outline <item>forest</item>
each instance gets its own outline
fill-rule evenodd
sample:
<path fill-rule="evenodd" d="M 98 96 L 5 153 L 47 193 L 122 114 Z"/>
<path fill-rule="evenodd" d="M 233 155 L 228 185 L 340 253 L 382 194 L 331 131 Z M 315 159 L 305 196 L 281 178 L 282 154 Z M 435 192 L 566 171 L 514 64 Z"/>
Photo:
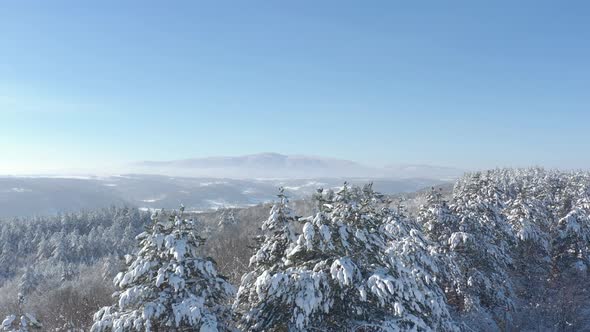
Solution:
<path fill-rule="evenodd" d="M 278 188 L 276 201 L 246 208 L 222 208 L 212 213 L 188 213 L 181 205 L 177 210 L 141 211 L 132 207 L 112 207 L 51 216 L 5 219 L 0 221 L 0 320 L 4 331 L 393 331 L 581 331 L 590 329 L 590 299 L 588 269 L 590 262 L 590 172 L 529 168 L 525 169 L 497 169 L 466 174 L 451 187 L 430 188 L 405 197 L 379 194 L 370 183 L 360 187 L 345 183 L 339 188 L 319 188 L 311 197 L 290 201 L 284 191 Z"/>

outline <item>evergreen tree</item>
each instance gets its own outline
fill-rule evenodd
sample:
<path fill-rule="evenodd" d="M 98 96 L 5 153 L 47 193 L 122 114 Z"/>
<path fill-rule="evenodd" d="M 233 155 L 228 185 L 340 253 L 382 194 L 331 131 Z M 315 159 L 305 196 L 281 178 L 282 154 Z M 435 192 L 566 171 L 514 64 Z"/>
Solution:
<path fill-rule="evenodd" d="M 14 332 L 28 332 L 32 329 L 37 330 L 35 329 L 40 329 L 44 326 L 31 314 L 25 313 L 18 319 L 16 315 L 10 315 L 6 317 L 3 321 L 1 325 L 3 331 Z"/>
<path fill-rule="evenodd" d="M 561 218 L 556 226 L 556 238 L 554 242 L 556 266 L 562 272 L 573 267 L 580 270 L 586 271 L 590 265 L 590 196 L 578 199 L 573 205 L 571 210 L 565 217 Z"/>
<path fill-rule="evenodd" d="M 428 239 L 436 243 L 441 242 L 446 242 L 454 230 L 458 230 L 458 220 L 452 212 L 447 202 L 444 198 L 440 189 L 432 188 L 426 196 L 426 202 L 419 208 L 417 219 L 418 223 L 422 225 L 424 232 Z"/>
<path fill-rule="evenodd" d="M 18 315 L 8 315 L 2 322 L 1 326 L 3 331 L 18 332 L 28 332 L 32 329 L 39 329 L 43 327 L 41 323 L 32 314 L 25 312 L 24 307 L 26 302 L 26 297 L 31 289 L 33 281 L 32 272 L 26 271 L 19 284 L 18 301 Z M 20 315 L 20 319 L 16 318 Z"/>
<path fill-rule="evenodd" d="M 449 300 L 456 310 L 462 313 L 496 317 L 496 322 L 490 320 L 491 329 L 502 328 L 496 324 L 506 316 L 507 310 L 513 311 L 513 288 L 509 276 L 509 271 L 512 264 L 512 258 L 510 254 L 510 246 L 513 242 L 512 231 L 505 217 L 502 213 L 506 196 L 503 189 L 506 184 L 496 180 L 495 172 L 468 174 L 455 185 L 451 204 L 447 204 L 437 192 L 433 191 L 428 195 L 426 204 L 420 208 L 418 219 L 429 239 L 436 243 L 436 251 L 441 254 L 442 265 L 440 282 Z"/>
<path fill-rule="evenodd" d="M 281 201 L 272 208 L 270 217 L 263 223 L 266 238 L 251 261 L 254 270 L 243 277 L 235 306 L 244 316 L 241 328 L 252 331 L 363 330 L 367 331 L 428 330 L 451 330 L 455 328 L 449 316 L 442 291 L 436 286 L 432 261 L 427 258 L 425 240 L 419 232 L 382 205 L 382 196 L 374 192 L 370 185 L 363 189 L 346 185 L 332 197 L 320 193 L 315 197 L 319 211 L 314 216 L 303 219 L 304 225 L 300 234 L 293 233 L 295 218 L 288 213 L 285 196 L 281 193 Z"/>
<path fill-rule="evenodd" d="M 230 208 L 222 208 L 220 212 L 218 219 L 218 224 L 219 228 L 223 230 L 225 228 L 234 226 L 237 224 L 237 220 L 234 213 L 234 210 Z"/>
<path fill-rule="evenodd" d="M 27 267 L 24 274 L 22 276 L 19 283 L 19 293 L 25 296 L 29 295 L 32 291 L 34 291 L 37 286 L 38 282 L 38 277 L 34 270 L 32 268 L 28 267 Z"/>
<path fill-rule="evenodd" d="M 114 281 L 120 292 L 115 293 L 119 300 L 117 305 L 101 308 L 95 315 L 95 321 L 91 331 L 184 331 L 196 329 L 203 331 L 211 331 L 228 330 L 228 314 L 225 303 L 233 294 L 234 290 L 224 277 L 218 275 L 213 261 L 199 257 L 198 252 L 204 241 L 195 231 L 195 220 L 182 219 L 182 207 L 180 215 L 171 215 L 168 220 L 162 221 L 156 214 L 153 218 L 152 228 L 137 237 L 141 248 L 135 257 L 128 256 L 128 264 L 127 271 L 119 273 Z"/>

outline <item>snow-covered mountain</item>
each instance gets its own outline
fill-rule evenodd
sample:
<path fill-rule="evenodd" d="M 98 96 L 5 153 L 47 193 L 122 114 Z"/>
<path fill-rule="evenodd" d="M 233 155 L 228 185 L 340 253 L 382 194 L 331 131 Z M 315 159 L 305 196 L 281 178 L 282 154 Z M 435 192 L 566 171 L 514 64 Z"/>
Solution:
<path fill-rule="evenodd" d="M 132 166 L 140 173 L 165 174 L 173 174 L 179 176 L 194 176 L 244 178 L 262 178 L 266 179 L 275 178 L 353 178 L 357 177 L 374 178 L 391 178 L 396 179 L 415 178 L 438 179 L 457 179 L 464 171 L 454 168 L 425 165 L 393 165 L 385 167 L 374 167 L 347 160 L 321 157 L 296 155 L 286 155 L 275 153 L 263 153 L 249 155 L 229 157 L 214 157 L 164 161 L 141 161 Z"/>
<path fill-rule="evenodd" d="M 305 156 L 293 156 L 274 153 L 263 153 L 258 154 L 230 157 L 213 157 L 166 161 L 143 161 L 136 164 L 142 172 L 166 174 L 178 174 L 186 176 L 206 176 L 240 178 L 308 178 L 353 176 L 351 177 L 365 176 L 372 174 L 376 175 L 374 170 L 369 167 L 347 160 Z"/>

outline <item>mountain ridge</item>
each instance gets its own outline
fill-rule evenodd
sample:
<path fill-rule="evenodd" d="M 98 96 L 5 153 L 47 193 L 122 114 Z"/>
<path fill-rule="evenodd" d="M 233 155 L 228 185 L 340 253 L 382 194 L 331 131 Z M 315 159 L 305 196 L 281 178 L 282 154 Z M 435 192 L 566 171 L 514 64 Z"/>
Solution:
<path fill-rule="evenodd" d="M 463 174 L 464 170 L 452 167 L 420 164 L 391 164 L 384 167 L 370 166 L 350 160 L 327 157 L 304 155 L 290 155 L 271 152 L 234 156 L 219 156 L 158 161 L 150 160 L 140 161 L 133 164 L 139 172 L 146 173 L 175 174 L 185 176 L 206 176 L 236 178 L 309 178 L 328 177 L 332 178 L 351 177 L 380 178 L 422 178 L 451 180 L 457 178 Z"/>

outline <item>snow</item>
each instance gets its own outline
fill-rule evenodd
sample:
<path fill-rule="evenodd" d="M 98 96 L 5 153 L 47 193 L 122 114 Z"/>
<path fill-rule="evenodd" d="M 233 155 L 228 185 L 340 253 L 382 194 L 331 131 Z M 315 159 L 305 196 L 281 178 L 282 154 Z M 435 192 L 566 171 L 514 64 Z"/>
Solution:
<path fill-rule="evenodd" d="M 146 212 L 150 212 L 152 213 L 162 211 L 162 209 L 160 208 L 144 207 L 139 207 L 138 210 L 141 211 Z"/>
<path fill-rule="evenodd" d="M 322 238 L 325 243 L 330 243 L 331 245 L 331 240 L 332 234 L 328 226 L 326 225 L 321 225 L 319 228 L 319 233 L 320 233 Z"/>
<path fill-rule="evenodd" d="M 396 315 L 400 316 L 402 315 L 404 310 L 403 311 L 403 307 L 400 302 L 395 302 L 394 305 L 394 307 Z"/>
<path fill-rule="evenodd" d="M 281 213 L 286 208 L 278 203 L 272 208 L 268 219 L 264 222 L 265 240 L 251 260 L 252 270 L 242 280 L 234 307 L 239 309 L 244 318 L 242 329 L 250 331 L 251 327 L 272 330 L 277 323 L 289 330 L 298 331 L 355 329 L 359 320 L 369 320 L 379 330 L 393 331 L 400 330 L 456 330 L 446 306 L 443 293 L 436 283 L 427 281 L 434 280 L 432 262 L 423 256 L 429 254 L 427 246 L 422 244 L 424 238 L 415 226 L 404 220 L 397 221 L 397 233 L 390 233 L 384 225 L 392 219 L 388 214 L 392 211 L 380 207 L 370 188 L 360 189 L 347 187 L 333 198 L 317 196 L 319 211 L 315 215 L 288 221 L 286 225 L 277 223 L 287 217 Z M 290 234 L 289 224 L 296 221 L 301 224 L 300 234 L 293 238 Z M 374 231 L 382 226 L 382 231 Z"/>
<path fill-rule="evenodd" d="M 91 330 L 93 332 L 102 332 L 110 329 L 123 331 L 132 326 L 137 330 L 152 331 L 152 324 L 169 327 L 170 321 L 177 328 L 185 327 L 197 328 L 203 331 L 217 331 L 220 324 L 226 324 L 217 320 L 215 313 L 227 310 L 223 303 L 234 294 L 234 288 L 223 279 L 218 277 L 214 264 L 209 260 L 196 256 L 197 248 L 201 243 L 195 236 L 195 222 L 174 216 L 167 221 L 159 220 L 159 215 L 155 214 L 152 229 L 141 234 L 137 238 L 142 247 L 139 252 L 128 260 L 127 271 L 119 273 L 114 281 L 116 286 L 122 290 L 114 294 L 118 299 L 118 305 L 104 308 L 98 311 L 94 318 L 95 322 Z"/>
<path fill-rule="evenodd" d="M 202 187 L 206 187 L 218 185 L 224 185 L 229 183 L 226 181 L 212 181 L 210 182 L 203 182 L 199 184 Z"/>
<path fill-rule="evenodd" d="M 350 258 L 344 257 L 345 258 L 338 259 L 333 262 L 330 269 L 331 274 L 333 279 L 337 280 L 340 285 L 348 286 L 353 284 L 354 278 L 357 272 L 357 268 Z"/>
<path fill-rule="evenodd" d="M 9 315 L 3 320 L 2 325 L 3 329 L 8 329 L 12 324 L 15 321 L 16 317 L 15 315 Z"/>
<path fill-rule="evenodd" d="M 312 224 L 310 223 L 306 223 L 303 228 L 303 233 L 302 235 L 305 241 L 304 242 L 305 245 L 310 251 L 313 247 L 313 241 L 315 234 L 314 228 Z"/>
<path fill-rule="evenodd" d="M 32 192 L 32 190 L 31 189 L 16 187 L 9 189 L 9 192 L 20 193 Z"/>
<path fill-rule="evenodd" d="M 154 198 L 144 199 L 140 201 L 147 203 L 154 203 L 162 200 L 165 199 L 165 196 L 160 196 L 162 197 Z"/>
<path fill-rule="evenodd" d="M 451 249 L 455 249 L 461 245 L 467 244 L 471 237 L 468 233 L 462 232 L 456 232 L 451 235 L 451 236 L 448 241 Z"/>
<path fill-rule="evenodd" d="M 232 208 L 236 207 L 232 205 L 228 202 L 224 200 L 220 200 L 209 199 L 205 200 L 209 206 L 210 209 L 217 210 L 221 208 Z"/>
<path fill-rule="evenodd" d="M 320 182 L 314 181 L 308 181 L 308 182 L 295 186 L 283 186 L 283 188 L 292 191 L 299 191 L 305 189 L 314 189 L 319 188 L 325 186 L 329 185 L 328 184 Z"/>
<path fill-rule="evenodd" d="M 30 327 L 36 329 L 42 328 L 42 324 L 35 318 L 35 316 L 29 313 L 24 313 L 18 320 L 16 315 L 10 315 L 5 318 L 2 322 L 1 327 L 3 331 L 20 332 L 28 332 Z M 15 323 L 18 324 L 15 327 Z"/>

